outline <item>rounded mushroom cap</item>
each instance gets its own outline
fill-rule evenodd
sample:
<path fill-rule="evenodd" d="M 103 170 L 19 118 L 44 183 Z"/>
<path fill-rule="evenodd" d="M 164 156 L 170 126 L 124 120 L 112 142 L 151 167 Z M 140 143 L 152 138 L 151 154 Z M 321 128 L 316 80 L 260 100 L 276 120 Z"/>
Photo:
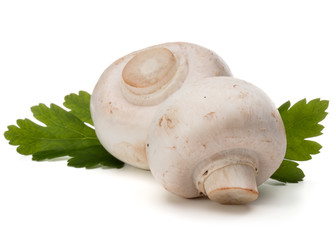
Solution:
<path fill-rule="evenodd" d="M 200 197 L 200 192 L 196 184 L 194 175 L 202 165 L 214 164 L 215 160 L 227 158 L 229 162 L 236 164 L 240 162 L 253 168 L 257 173 L 255 184 L 260 185 L 274 173 L 281 163 L 285 154 L 286 146 L 286 138 L 284 126 L 278 111 L 271 100 L 262 90 L 247 82 L 230 77 L 213 77 L 194 82 L 176 93 L 163 103 L 156 114 L 149 130 L 147 142 L 150 146 L 146 149 L 149 166 L 154 177 L 169 191 L 185 198 Z M 220 195 L 228 193 L 219 191 Z M 203 177 L 207 172 L 202 172 Z M 230 191 L 240 192 L 234 189 Z M 254 193 L 252 199 L 256 198 Z M 249 201 L 247 198 L 244 202 Z"/>
<path fill-rule="evenodd" d="M 217 55 L 208 49 L 189 43 L 166 43 L 135 52 L 121 58 L 108 67 L 101 76 L 95 87 L 91 97 L 91 113 L 97 135 L 102 145 L 113 155 L 122 161 L 139 168 L 148 169 L 146 154 L 146 140 L 148 128 L 157 109 L 162 102 L 188 82 L 194 82 L 204 77 L 215 76 L 227 76 L 231 75 L 229 68 L 223 60 Z"/>

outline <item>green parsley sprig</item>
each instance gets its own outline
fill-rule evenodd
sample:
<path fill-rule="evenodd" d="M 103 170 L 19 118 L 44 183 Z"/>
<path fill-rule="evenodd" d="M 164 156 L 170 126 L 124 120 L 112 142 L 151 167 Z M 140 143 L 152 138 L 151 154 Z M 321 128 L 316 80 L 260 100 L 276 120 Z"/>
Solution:
<path fill-rule="evenodd" d="M 121 168 L 124 164 L 106 151 L 100 143 L 93 128 L 93 123 L 90 112 L 90 94 L 81 90 L 78 94 L 70 94 L 66 96 L 63 104 L 69 111 L 51 103 L 50 108 L 43 104 L 30 108 L 34 117 L 39 121 L 45 124 L 45 127 L 37 124 L 28 119 L 21 119 L 17 120 L 17 126 L 13 125 L 8 126 L 8 130 L 4 134 L 5 138 L 9 140 L 9 144 L 17 146 L 17 152 L 24 155 L 32 155 L 33 160 L 39 161 L 61 157 L 69 155 L 68 166 L 91 168 L 101 166 L 106 166 L 116 168 Z M 324 127 L 319 124 L 326 116 L 329 102 L 325 100 L 315 99 L 307 103 L 305 98 L 292 106 L 289 101 L 280 106 L 279 111 L 285 126 L 287 138 L 287 148 L 284 160 L 279 168 L 270 178 L 283 182 L 287 182 L 296 183 L 303 180 L 304 174 L 295 161 L 303 161 L 310 160 L 314 154 L 318 154 L 322 146 L 318 143 L 306 139 L 321 135 Z"/>
<path fill-rule="evenodd" d="M 312 100 L 307 103 L 305 98 L 299 101 L 291 107 L 290 101 L 288 101 L 279 107 L 279 111 L 285 127 L 287 140 L 287 147 L 285 157 L 280 167 L 270 178 L 283 182 L 287 182 L 296 183 L 303 180 L 305 175 L 298 165 L 300 165 L 294 161 L 304 161 L 312 159 L 311 155 L 318 154 L 322 147 L 319 143 L 305 139 L 322 135 L 323 126 L 319 124 L 327 115 L 326 108 L 327 110 L 330 101 L 317 99 Z"/>
<path fill-rule="evenodd" d="M 121 168 L 123 163 L 108 153 L 100 143 L 93 128 L 84 123 L 93 124 L 91 117 L 89 108 L 90 100 L 90 95 L 86 92 L 80 90 L 79 95 L 74 94 L 66 95 L 64 105 L 71 110 L 68 111 L 52 103 L 49 108 L 45 104 L 40 104 L 31 108 L 34 117 L 38 120 L 46 125 L 46 127 L 37 124 L 28 119 L 21 119 L 17 120 L 17 126 L 14 125 L 8 126 L 8 130 L 4 134 L 5 138 L 9 140 L 9 144 L 17 146 L 17 152 L 24 155 L 32 155 L 33 160 L 39 161 L 61 157 L 65 156 L 69 156 L 68 163 L 69 166 L 91 168 L 99 166 L 106 166 L 116 168 Z"/>

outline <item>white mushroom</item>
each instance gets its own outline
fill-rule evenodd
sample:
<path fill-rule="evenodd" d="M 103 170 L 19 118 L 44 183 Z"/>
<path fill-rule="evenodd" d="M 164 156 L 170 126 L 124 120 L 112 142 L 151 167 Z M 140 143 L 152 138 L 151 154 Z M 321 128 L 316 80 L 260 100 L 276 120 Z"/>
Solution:
<path fill-rule="evenodd" d="M 156 114 L 149 130 L 148 137 L 147 157 L 152 174 L 168 191 L 185 198 L 193 198 L 202 195 L 207 195 L 211 200 L 224 204 L 242 204 L 255 200 L 258 196 L 257 186 L 267 180 L 276 170 L 280 165 L 284 157 L 286 149 L 286 138 L 284 126 L 278 111 L 270 99 L 262 90 L 247 82 L 230 77 L 214 77 L 189 84 L 165 101 Z"/>
<path fill-rule="evenodd" d="M 227 76 L 231 75 L 229 68 L 221 58 L 211 51 L 200 46 L 188 43 L 166 43 L 138 51 L 130 54 L 118 60 L 108 67 L 102 75 L 96 85 L 91 98 L 91 112 L 97 135 L 101 143 L 112 155 L 125 162 L 136 167 L 148 169 L 146 154 L 146 140 L 148 128 L 156 110 L 162 102 L 188 82 L 194 82 L 204 77 L 215 76 Z"/>

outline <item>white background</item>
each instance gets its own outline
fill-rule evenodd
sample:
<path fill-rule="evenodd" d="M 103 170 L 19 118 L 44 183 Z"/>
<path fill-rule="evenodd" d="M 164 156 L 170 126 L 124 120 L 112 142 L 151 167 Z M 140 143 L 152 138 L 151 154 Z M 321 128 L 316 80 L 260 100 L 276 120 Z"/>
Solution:
<path fill-rule="evenodd" d="M 263 89 L 278 106 L 288 100 L 293 103 L 305 97 L 309 100 L 319 97 L 332 101 L 333 59 L 333 8 L 328 1 L 208 1 L 144 1 L 14 1 L 0 1 L 0 32 L 1 134 L 19 118 L 31 118 L 30 107 L 39 103 L 55 103 L 61 105 L 65 95 L 83 90 L 91 93 L 96 82 L 105 68 L 117 59 L 133 51 L 156 44 L 172 41 L 186 41 L 198 44 L 213 50 L 225 60 L 236 77 L 249 81 Z M 270 182 L 259 187 L 260 195 L 258 201 L 242 206 L 222 206 L 205 199 L 187 200 L 172 195 L 157 184 L 149 172 L 127 166 L 122 169 L 78 169 L 67 167 L 65 160 L 40 162 L 31 161 L 31 156 L 20 156 L 1 135 L 0 180 L 0 239 L 202 239 L 206 238 L 229 239 L 287 239 L 325 236 L 325 240 L 333 238 L 331 217 L 333 213 L 332 192 L 333 151 L 331 146 L 333 114 L 330 114 L 322 124 L 326 126 L 324 134 L 316 139 L 324 146 L 319 155 L 300 165 L 306 175 L 305 182 L 297 184 L 277 185 Z"/>

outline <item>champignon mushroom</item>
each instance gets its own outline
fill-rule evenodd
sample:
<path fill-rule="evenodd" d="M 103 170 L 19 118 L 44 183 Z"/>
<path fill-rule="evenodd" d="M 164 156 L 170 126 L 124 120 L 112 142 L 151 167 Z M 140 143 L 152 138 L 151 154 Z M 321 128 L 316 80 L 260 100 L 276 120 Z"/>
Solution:
<path fill-rule="evenodd" d="M 168 191 L 185 198 L 192 198 L 205 195 L 212 200 L 222 204 L 243 204 L 255 200 L 258 196 L 257 186 L 267 180 L 276 170 L 280 165 L 284 157 L 286 149 L 286 138 L 284 126 L 279 113 L 273 103 L 264 92 L 250 83 L 230 77 L 212 77 L 204 80 L 193 82 L 180 90 L 163 103 L 155 116 L 148 133 L 147 158 L 152 174 Z"/>
<path fill-rule="evenodd" d="M 108 67 L 101 76 L 95 87 L 91 97 L 91 113 L 97 135 L 102 145 L 113 155 L 119 159 L 129 164 L 139 168 L 148 169 L 146 157 L 146 140 L 148 128 L 156 110 L 162 102 L 188 82 L 194 82 L 204 77 L 215 76 L 227 76 L 231 75 L 229 68 L 221 58 L 211 51 L 200 46 L 188 43 L 166 43 L 141 50 L 130 54 L 118 60 Z"/>

